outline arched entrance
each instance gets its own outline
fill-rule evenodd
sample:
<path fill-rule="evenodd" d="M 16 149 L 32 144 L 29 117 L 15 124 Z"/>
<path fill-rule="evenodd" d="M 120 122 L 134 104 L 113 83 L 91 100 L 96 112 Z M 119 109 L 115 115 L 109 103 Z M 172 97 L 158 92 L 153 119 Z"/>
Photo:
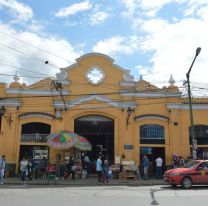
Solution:
<path fill-rule="evenodd" d="M 19 162 L 24 157 L 33 159 L 33 163 L 36 164 L 40 163 L 42 161 L 43 157 L 48 158 L 47 135 L 48 136 L 51 132 L 51 125 L 45 123 L 39 122 L 30 122 L 22 125 L 20 140 L 20 147 Z"/>
<path fill-rule="evenodd" d="M 92 145 L 92 150 L 89 155 L 91 158 L 91 160 L 96 160 L 97 156 L 102 149 L 103 154 L 108 156 L 109 160 L 109 164 L 114 162 L 114 120 L 105 116 L 97 115 L 85 115 L 87 116 L 82 116 L 74 120 L 74 132 L 88 139 Z"/>

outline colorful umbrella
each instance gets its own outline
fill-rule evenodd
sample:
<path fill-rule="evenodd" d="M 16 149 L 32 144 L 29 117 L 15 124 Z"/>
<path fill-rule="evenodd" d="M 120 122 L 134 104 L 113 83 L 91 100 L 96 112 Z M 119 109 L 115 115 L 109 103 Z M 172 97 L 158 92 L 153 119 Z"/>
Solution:
<path fill-rule="evenodd" d="M 74 147 L 80 150 L 85 151 L 91 151 L 92 150 L 92 146 L 89 141 L 85 138 L 81 136 L 78 135 L 77 137 L 78 141 L 75 143 Z"/>
<path fill-rule="evenodd" d="M 77 134 L 67 131 L 58 131 L 54 133 L 53 133 L 48 136 L 48 139 L 47 144 L 52 147 L 56 149 L 68 149 L 74 146 L 76 142 L 78 142 Z"/>

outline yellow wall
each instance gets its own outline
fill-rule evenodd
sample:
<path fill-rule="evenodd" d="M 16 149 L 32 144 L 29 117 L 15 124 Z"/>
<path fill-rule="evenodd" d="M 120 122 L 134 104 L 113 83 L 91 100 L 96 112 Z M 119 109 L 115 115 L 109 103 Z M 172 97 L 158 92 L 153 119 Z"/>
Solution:
<path fill-rule="evenodd" d="M 138 164 L 140 160 L 140 146 L 161 147 L 165 147 L 166 163 L 171 164 L 172 155 L 175 153 L 185 157 L 190 156 L 190 149 L 188 136 L 189 118 L 189 110 L 175 109 L 167 109 L 167 103 L 181 104 L 185 100 L 180 98 L 154 97 L 141 97 L 123 96 L 118 93 L 123 90 L 131 92 L 148 94 L 150 92 L 160 93 L 166 92 L 156 87 L 155 92 L 151 86 L 151 90 L 146 89 L 141 91 L 135 87 L 127 87 L 119 85 L 123 81 L 123 75 L 125 71 L 115 66 L 110 59 L 103 55 L 91 54 L 77 60 L 77 63 L 64 70 L 68 72 L 68 80 L 70 80 L 70 84 L 66 85 L 63 84 L 63 90 L 68 90 L 71 95 L 63 95 L 66 102 L 75 100 L 96 94 L 114 101 L 122 103 L 135 102 L 137 105 L 134 112 L 130 117 L 128 128 L 126 124 L 127 108 L 123 108 L 114 107 L 108 102 L 104 102 L 94 99 L 69 108 L 66 112 L 62 107 L 62 119 L 55 118 L 51 120 L 41 117 L 31 117 L 22 119 L 18 116 L 30 112 L 41 112 L 54 115 L 54 101 L 62 101 L 61 96 L 50 96 L 30 95 L 6 94 L 6 84 L 0 84 L 0 96 L 2 100 L 10 98 L 21 100 L 21 106 L 8 106 L 2 102 L 0 106 L 5 105 L 6 109 L 5 117 L 2 117 L 2 121 L 0 137 L 0 154 L 6 154 L 7 162 L 18 164 L 19 158 L 21 128 L 23 124 L 31 122 L 42 122 L 51 125 L 51 132 L 59 130 L 67 130 L 74 131 L 74 119 L 84 115 L 93 114 L 102 115 L 114 119 L 114 132 L 115 144 L 114 146 L 115 156 L 120 156 L 125 155 L 125 160 L 133 160 Z M 140 144 L 139 137 L 139 127 L 144 124 L 158 124 L 164 126 L 165 130 L 165 144 Z M 99 66 L 105 71 L 105 78 L 103 82 L 97 85 L 92 85 L 86 80 L 85 75 L 88 69 L 93 66 Z M 194 123 L 208 125 L 208 110 L 198 110 L 194 112 Z M 33 85 L 22 87 L 31 90 L 51 90 L 50 82 L 47 78 L 48 87 L 43 86 L 44 80 Z M 167 117 L 168 121 L 155 118 L 151 118 L 137 121 L 134 117 L 149 114 L 161 115 Z M 52 149 L 50 151 L 50 162 L 54 162 L 57 151 Z M 124 144 L 133 144 L 133 150 L 124 150 Z M 10 88 L 19 87 L 20 83 L 10 84 Z M 11 115 L 12 122 L 9 122 L 9 115 Z M 142 83 L 148 84 L 147 82 L 142 80 Z M 199 101 L 207 101 L 207 99 L 202 99 Z M 42 143 L 39 145 L 47 145 Z"/>

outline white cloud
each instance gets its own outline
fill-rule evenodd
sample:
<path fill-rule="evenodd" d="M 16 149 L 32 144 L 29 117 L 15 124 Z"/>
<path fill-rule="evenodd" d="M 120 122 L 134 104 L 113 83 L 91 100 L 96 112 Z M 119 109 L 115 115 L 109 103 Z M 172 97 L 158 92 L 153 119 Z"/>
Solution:
<path fill-rule="evenodd" d="M 44 26 L 39 22 L 35 20 L 33 20 L 30 22 L 31 23 L 27 25 L 27 29 L 32 32 L 36 33 L 40 33 L 44 30 Z"/>
<path fill-rule="evenodd" d="M 208 27 L 207 28 L 208 12 L 208 0 L 162 0 L 158 1 L 154 0 L 131 0 L 127 1 L 123 0 L 118 0 L 124 5 L 133 29 L 140 34 L 145 34 L 141 40 L 141 48 L 145 54 L 149 54 L 149 65 L 146 63 L 144 64 L 149 66 L 137 65 L 135 69 L 138 69 L 140 74 L 144 75 L 145 79 L 151 82 L 159 82 L 164 81 L 168 82 L 171 73 L 177 81 L 181 80 L 180 85 L 182 85 L 182 80 L 186 80 L 186 74 L 193 60 L 195 53 L 196 47 L 202 47 L 202 50 L 195 63 L 191 72 L 191 81 L 207 82 L 208 70 L 206 70 L 208 63 L 207 55 L 208 49 L 203 45 L 207 45 Z M 163 15 L 163 19 L 159 17 L 159 12 L 167 4 L 172 4 L 170 3 L 178 4 L 178 11 L 185 15 L 180 19 L 177 15 L 172 17 L 174 23 L 170 23 Z"/>
<path fill-rule="evenodd" d="M 204 20 L 206 20 L 207 22 L 208 18 L 208 5 L 202 8 L 197 11 L 197 15 Z"/>
<path fill-rule="evenodd" d="M 96 12 L 91 15 L 89 20 L 91 25 L 94 25 L 92 26 L 97 25 L 103 23 L 109 16 L 109 14 L 103 11 L 98 11 Z"/>
<path fill-rule="evenodd" d="M 155 16 L 158 11 L 166 4 L 167 4 L 175 0 L 119 0 L 117 1 L 121 3 L 126 7 L 126 11 L 123 12 L 123 15 L 130 18 L 134 18 L 135 16 L 142 15 L 151 16 Z"/>
<path fill-rule="evenodd" d="M 137 37 L 136 36 L 132 36 L 128 38 L 127 37 L 119 36 L 114 36 L 114 37 L 97 42 L 95 46 L 93 46 L 93 51 L 96 52 L 100 52 L 114 57 L 119 54 L 130 55 L 134 53 L 139 47 L 139 41 Z"/>
<path fill-rule="evenodd" d="M 179 5 L 183 5 L 185 9 L 183 10 L 183 14 L 186 16 L 190 16 L 196 13 L 198 9 L 207 5 L 208 5 L 208 4 L 207 0 L 116 0 L 119 2 L 123 4 L 126 9 L 127 10 L 123 12 L 123 15 L 131 19 L 135 19 L 134 20 L 140 16 L 140 17 L 143 16 L 153 17 L 157 15 L 158 13 L 165 5 L 173 3 L 177 3 Z"/>
<path fill-rule="evenodd" d="M 92 5 L 89 0 L 86 0 L 80 3 L 77 3 L 73 4 L 68 7 L 62 8 L 56 13 L 55 14 L 56 17 L 65 17 L 75 15 L 76 13 L 86 11 L 92 8 Z"/>
<path fill-rule="evenodd" d="M 77 58 L 81 55 L 81 52 L 77 51 L 70 43 L 63 39 L 47 34 L 41 36 L 31 32 L 18 32 L 14 29 L 8 25 L 0 24 L 0 31 L 4 31 L 7 35 L 0 34 L 0 43 L 1 43 L 15 49 L 10 49 L 7 47 L 0 44 L 0 54 L 1 58 L 0 63 L 1 73 L 10 74 L 14 74 L 17 70 L 21 76 L 29 76 L 33 77 L 38 76 L 42 78 L 49 76 L 55 76 L 56 73 L 59 72 L 59 68 L 62 68 L 70 65 Z M 26 83 L 30 84 L 39 80 L 34 78 L 22 78 Z M 13 78 L 5 78 L 4 76 L 0 76 L 0 82 L 11 82 Z M 38 48 L 35 48 L 15 39 L 16 38 L 21 39 L 22 40 Z M 43 74 L 37 74 L 30 72 L 25 71 L 24 69 L 30 70 L 34 72 L 38 72 Z M 8 64 L 13 67 L 7 67 L 2 64 Z M 44 61 L 49 61 L 49 64 L 45 64 Z M 17 69 L 14 67 L 20 67 L 23 69 Z M 21 53 L 21 52 L 30 55 L 28 56 Z M 9 37 L 8 35 L 13 36 L 14 38 Z M 49 53 L 42 51 L 42 50 L 48 51 Z M 49 65 L 51 65 L 57 66 L 55 67 Z M 19 50 L 20 52 L 15 51 Z M 50 53 L 55 55 L 48 54 Z M 43 50 L 38 49 L 39 48 Z"/>
<path fill-rule="evenodd" d="M 139 0 L 140 4 L 140 8 L 145 12 L 147 12 L 146 15 L 151 16 L 155 16 L 156 13 L 162 8 L 163 8 L 164 5 L 169 4 L 169 3 L 175 1 L 173 0 L 161 0 L 157 1 L 153 0 Z"/>
<path fill-rule="evenodd" d="M 208 62 L 207 56 L 208 50 L 207 48 L 202 46 L 207 44 L 208 29 L 206 26 L 207 22 L 201 20 L 191 19 L 185 19 L 173 24 L 165 23 L 159 19 L 155 26 L 150 27 L 155 20 L 146 21 L 143 27 L 147 33 L 146 39 L 143 41 L 142 48 L 145 52 L 154 52 L 150 60 L 152 64 L 152 73 L 151 73 L 145 77 L 149 80 L 156 80 L 161 81 L 161 79 L 169 81 L 170 74 L 173 74 L 174 78 L 178 80 L 186 79 L 186 74 L 192 61 L 194 57 L 196 48 L 198 47 L 202 47 L 202 52 L 197 59 L 191 73 L 191 80 L 196 81 L 198 80 L 206 82 L 207 81 L 208 71 L 206 69 Z"/>
<path fill-rule="evenodd" d="M 15 17 L 17 22 L 23 21 L 27 21 L 31 19 L 33 17 L 33 13 L 32 9 L 28 6 L 22 3 L 15 0 L 0 0 L 0 7 L 4 7 L 10 10 L 11 14 Z"/>

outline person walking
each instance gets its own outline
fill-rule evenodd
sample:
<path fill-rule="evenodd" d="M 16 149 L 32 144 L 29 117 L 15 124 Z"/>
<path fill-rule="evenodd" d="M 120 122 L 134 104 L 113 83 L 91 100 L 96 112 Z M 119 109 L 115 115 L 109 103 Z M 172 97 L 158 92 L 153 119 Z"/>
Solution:
<path fill-rule="evenodd" d="M 92 173 L 91 172 L 93 163 L 91 162 L 89 156 L 86 154 L 85 153 L 83 160 L 84 164 L 88 174 Z"/>
<path fill-rule="evenodd" d="M 162 179 L 162 170 L 163 158 L 162 160 L 161 156 L 158 156 L 156 160 L 155 159 L 156 165 L 156 179 Z"/>
<path fill-rule="evenodd" d="M 148 173 L 149 165 L 150 163 L 148 158 L 147 155 L 145 155 L 143 156 L 143 160 L 144 174 L 144 178 L 142 179 L 147 180 L 148 178 Z"/>
<path fill-rule="evenodd" d="M 107 158 L 105 158 L 103 164 L 102 172 L 103 174 L 102 175 L 103 179 L 103 183 L 108 183 L 109 176 L 108 172 L 109 174 L 109 169 L 108 162 Z"/>
<path fill-rule="evenodd" d="M 100 154 L 96 162 L 96 169 L 98 178 L 98 182 L 102 182 L 101 177 L 102 179 L 102 163 L 101 156 Z"/>
<path fill-rule="evenodd" d="M 28 173 L 28 162 L 24 156 L 23 158 L 20 162 L 20 166 L 21 178 L 21 183 L 25 184 L 26 182 L 25 183 L 26 176 Z"/>
<path fill-rule="evenodd" d="M 32 162 L 32 158 L 28 158 L 28 166 L 27 164 L 28 176 L 29 180 L 32 180 L 32 173 L 33 167 Z"/>
<path fill-rule="evenodd" d="M 5 154 L 4 156 L 3 154 L 0 158 L 0 183 L 1 185 L 4 184 L 4 180 L 3 182 L 5 173 L 6 165 Z"/>
<path fill-rule="evenodd" d="M 140 165 L 138 165 L 136 169 L 137 178 L 138 180 L 141 179 L 140 169 Z"/>

